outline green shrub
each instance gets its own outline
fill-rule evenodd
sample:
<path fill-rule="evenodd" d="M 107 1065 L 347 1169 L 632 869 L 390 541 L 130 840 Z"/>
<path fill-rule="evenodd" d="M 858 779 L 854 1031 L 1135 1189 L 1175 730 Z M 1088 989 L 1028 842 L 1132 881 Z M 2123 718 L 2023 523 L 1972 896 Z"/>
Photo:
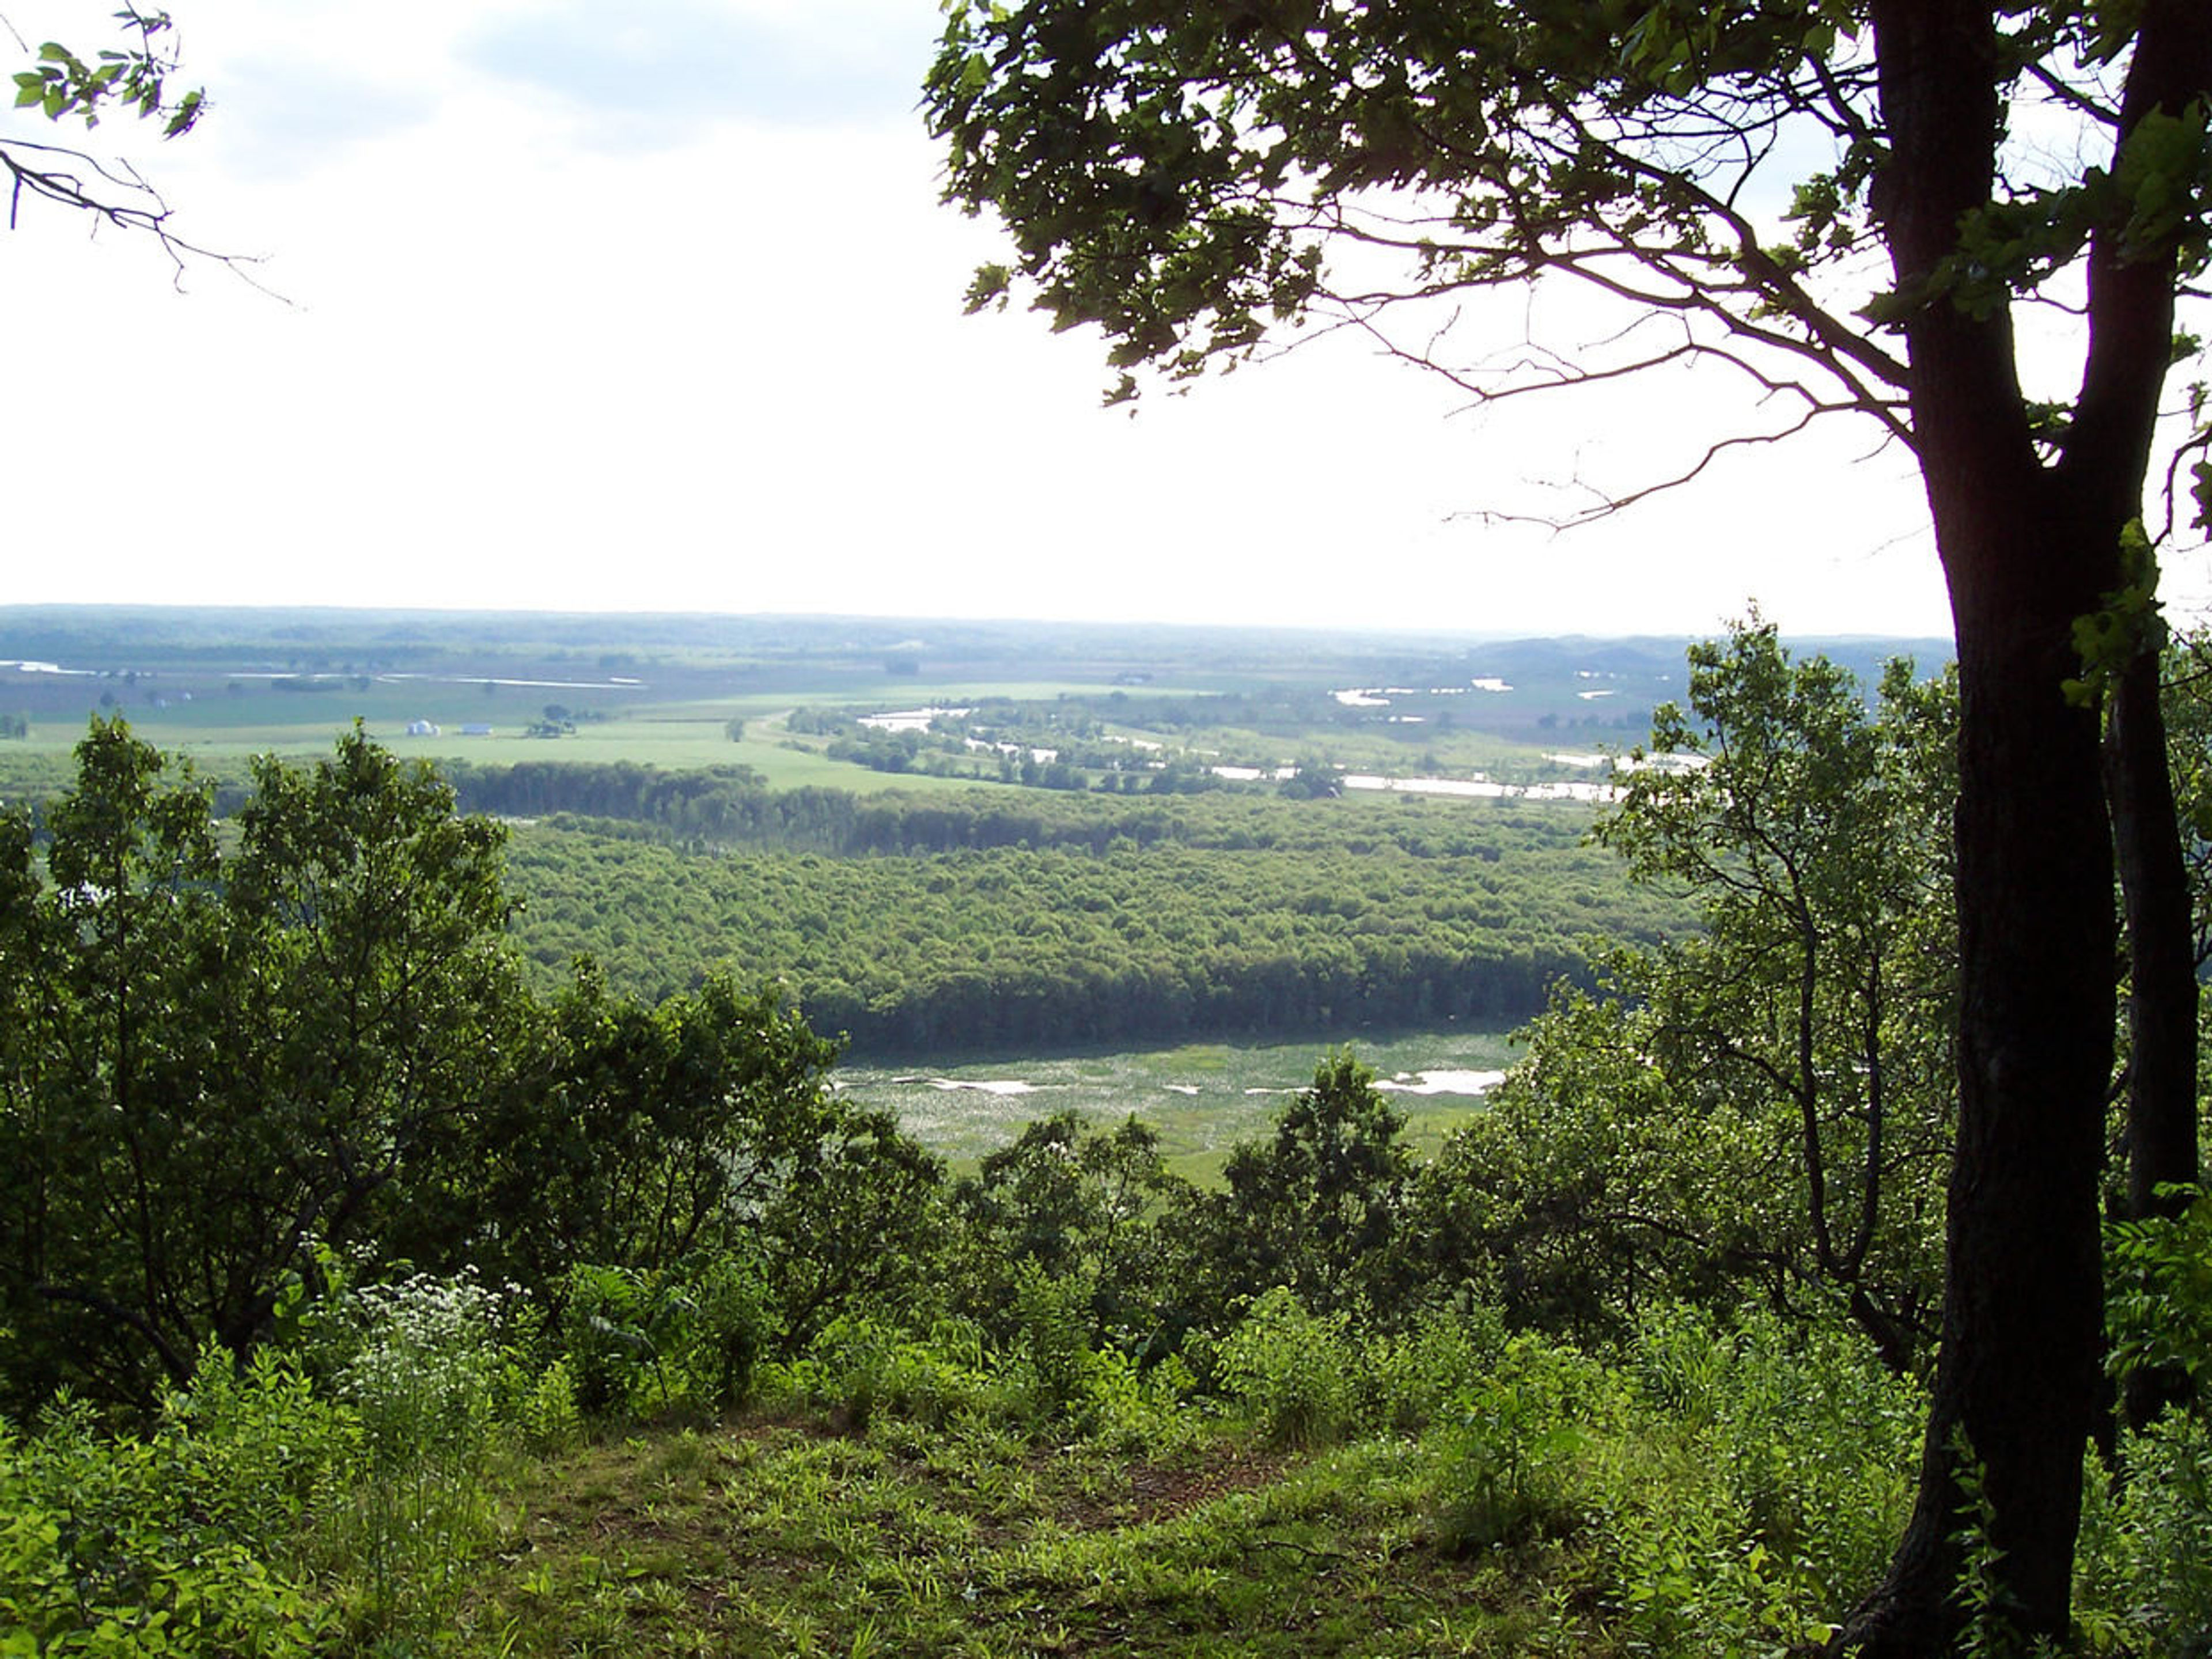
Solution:
<path fill-rule="evenodd" d="M 2094 1651 L 2141 1655 L 2201 1656 L 2212 1651 L 2212 1425 L 2191 1414 L 2170 1412 L 2140 1432 L 2124 1437 L 2121 1449 L 2126 1480 L 2117 1486 L 2093 1463 L 2085 1480 L 2082 1528 L 2077 1555 L 2077 1615 Z"/>
<path fill-rule="evenodd" d="M 466 1270 L 450 1279 L 419 1274 L 398 1281 L 346 1288 L 321 1335 L 334 1361 L 333 1390 L 359 1419 L 362 1455 L 351 1472 L 348 1501 L 332 1510 L 322 1539 L 325 1563 L 351 1582 L 359 1600 L 357 1616 L 372 1629 L 434 1626 L 464 1584 L 466 1565 L 493 1530 L 490 1466 L 509 1436 L 497 1409 L 508 1358 L 498 1339 L 502 1300 Z"/>
<path fill-rule="evenodd" d="M 1094 1380 L 1100 1376 L 1102 1358 L 1091 1346 L 1091 1310 L 1095 1288 L 1090 1276 L 1080 1273 L 1055 1276 L 1030 1260 L 1020 1262 L 1014 1275 L 1012 1320 L 1016 1335 L 1017 1369 L 1038 1422 L 1074 1416 L 1090 1398 Z"/>
<path fill-rule="evenodd" d="M 1358 1421 L 1363 1365 L 1344 1314 L 1310 1314 L 1287 1287 L 1278 1286 L 1253 1301 L 1242 1320 L 1220 1345 L 1218 1361 L 1222 1382 L 1271 1443 L 1279 1446 L 1313 1447 L 1333 1443 L 1349 1434 Z"/>
<path fill-rule="evenodd" d="M 1755 1651 L 1819 1643 L 1826 1635 L 1824 1622 L 1877 1579 L 1905 1520 L 1926 1405 L 1916 1385 L 1885 1371 L 1863 1341 L 1839 1328 L 1786 1326 L 1765 1311 L 1747 1311 L 1729 1321 L 1689 1307 L 1659 1307 L 1643 1318 L 1621 1370 L 1623 1427 L 1589 1463 L 1584 1500 L 1601 1522 L 1596 1548 L 1622 1598 L 1627 1634 L 1648 1650 Z"/>
<path fill-rule="evenodd" d="M 2212 1194 L 2192 1191 L 2187 1207 L 2174 1218 L 2156 1217 L 2115 1224 L 2108 1231 L 2108 1316 L 2112 1332 L 2111 1364 L 2117 1376 L 2146 1366 L 2182 1372 L 2200 1391 L 2212 1373 Z"/>
<path fill-rule="evenodd" d="M 507 1393 L 512 1400 L 511 1417 L 523 1448 L 541 1455 L 568 1449 L 582 1440 L 584 1425 L 574 1376 L 566 1358 L 556 1358 L 533 1376 L 518 1364 L 508 1372 Z"/>
<path fill-rule="evenodd" d="M 920 1341 L 866 1316 L 845 1316 L 830 1322 L 797 1360 L 773 1370 L 770 1390 L 826 1417 L 833 1428 L 864 1433 L 879 1413 L 933 1428 L 961 1413 L 1006 1415 L 1009 1394 L 990 1376 L 979 1331 L 963 1321 L 941 1321 Z"/>
<path fill-rule="evenodd" d="M 1575 1519 L 1576 1462 L 1585 1441 L 1584 1417 L 1602 1385 L 1598 1369 L 1573 1352 L 1532 1334 L 1505 1341 L 1493 1371 L 1462 1389 L 1443 1440 L 1436 1523 L 1439 1545 L 1452 1552 L 1488 1547 L 1568 1531 Z"/>
<path fill-rule="evenodd" d="M 294 1379 L 265 1366 L 232 1386 L 226 1357 L 212 1356 L 202 1364 L 210 1395 L 228 1394 L 196 1424 L 176 1400 L 149 1438 L 101 1435 L 88 1408 L 65 1399 L 54 1403 L 34 1437 L 20 1438 L 0 1422 L 0 1653 L 146 1657 L 215 1653 L 278 1659 L 317 1650 L 327 1624 L 297 1573 L 271 1561 L 268 1538 L 328 1492 L 343 1442 L 325 1417 L 301 1408 Z M 298 1443 L 260 1443 L 286 1422 L 303 1433 Z M 270 1515 L 256 1515 L 258 1502 L 273 1504 Z"/>
<path fill-rule="evenodd" d="M 687 1260 L 655 1272 L 607 1265 L 584 1265 L 571 1268 L 561 1282 L 560 1317 L 545 1339 L 567 1363 L 576 1405 L 592 1417 L 649 1417 L 682 1407 L 710 1413 L 740 1404 L 749 1392 L 769 1319 L 760 1279 L 750 1265 L 723 1255 Z"/>
<path fill-rule="evenodd" d="M 1368 1395 L 1362 1416 L 1373 1427 L 1403 1433 L 1419 1433 L 1451 1417 L 1454 1403 L 1498 1361 L 1507 1341 L 1495 1310 L 1479 1305 L 1471 1313 L 1432 1313 L 1409 1331 L 1373 1337 L 1366 1345 L 1363 1378 Z"/>
<path fill-rule="evenodd" d="M 200 1358 L 191 1389 L 170 1393 L 162 1404 L 157 1437 L 198 1511 L 228 1535 L 265 1559 L 283 1559 L 348 1480 L 348 1472 L 362 1450 L 358 1418 L 321 1393 L 295 1359 L 269 1348 L 259 1349 L 241 1370 L 228 1352 L 210 1345 Z"/>

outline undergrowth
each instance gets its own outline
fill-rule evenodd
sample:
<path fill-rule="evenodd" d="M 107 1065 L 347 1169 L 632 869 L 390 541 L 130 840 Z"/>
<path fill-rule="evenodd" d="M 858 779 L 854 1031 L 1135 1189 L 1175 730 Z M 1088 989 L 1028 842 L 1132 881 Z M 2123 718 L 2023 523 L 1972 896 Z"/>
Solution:
<path fill-rule="evenodd" d="M 1840 1339 L 1668 1308 L 1602 1358 L 1474 1314 L 1368 1339 L 1281 1291 L 1259 1298 L 1216 1350 L 1146 1367 L 1082 1342 L 1047 1286 L 1026 1291 L 1021 1336 L 996 1350 L 957 1320 L 916 1334 L 859 1316 L 836 1321 L 797 1358 L 757 1367 L 746 1405 L 720 1413 L 680 1399 L 656 1425 L 580 1417 L 572 1356 L 531 1351 L 500 1297 L 470 1282 L 414 1279 L 358 1291 L 315 1338 L 240 1368 L 216 1352 L 141 1434 L 106 1433 L 86 1407 L 62 1401 L 28 1434 L 0 1433 L 0 1654 L 21 1655 L 1141 1654 L 1771 1655 L 1812 1647 L 1880 1567 L 1903 1519 L 1922 1401 Z M 2183 1419 L 2130 1446 L 2134 1480 L 2097 1486 L 2083 1547 L 2084 1640 L 2113 1655 L 2193 1652 L 2212 1618 L 2212 1498 L 2203 1425 Z"/>

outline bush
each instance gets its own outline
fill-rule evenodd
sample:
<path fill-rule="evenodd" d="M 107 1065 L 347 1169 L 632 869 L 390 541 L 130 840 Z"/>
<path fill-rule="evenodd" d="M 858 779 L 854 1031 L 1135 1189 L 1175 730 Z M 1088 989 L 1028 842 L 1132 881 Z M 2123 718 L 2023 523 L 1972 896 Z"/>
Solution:
<path fill-rule="evenodd" d="M 1493 1309 L 1479 1305 L 1469 1314 L 1432 1313 L 1409 1331 L 1373 1338 L 1367 1343 L 1363 1378 L 1367 1395 L 1362 1416 L 1375 1428 L 1404 1433 L 1419 1433 L 1445 1419 L 1474 1380 L 1490 1371 L 1504 1352 L 1506 1341 L 1502 1322 Z"/>
<path fill-rule="evenodd" d="M 489 1486 L 491 1464 L 508 1437 L 497 1409 L 509 1362 L 497 1334 L 503 1301 L 466 1271 L 448 1279 L 420 1273 L 399 1281 L 346 1288 L 317 1331 L 327 1360 L 333 1361 L 333 1390 L 359 1422 L 362 1456 L 351 1471 L 348 1502 L 332 1510 L 322 1541 L 328 1564 L 355 1581 L 362 1601 L 357 1613 L 369 1627 L 425 1626 L 438 1619 L 461 1588 L 465 1564 L 490 1534 L 494 1518 Z"/>
<path fill-rule="evenodd" d="M 1577 1353 L 1531 1334 L 1506 1341 L 1492 1372 L 1462 1389 L 1444 1434 L 1436 1522 L 1439 1545 L 1452 1553 L 1488 1547 L 1568 1531 L 1575 1516 L 1576 1460 L 1585 1441 L 1584 1420 L 1605 1390 L 1602 1372 Z"/>
<path fill-rule="evenodd" d="M 264 1559 L 281 1560 L 297 1550 L 302 1534 L 343 1488 L 362 1448 L 358 1418 L 318 1391 L 295 1359 L 268 1348 L 258 1350 L 245 1368 L 237 1368 L 228 1352 L 211 1346 L 202 1355 L 190 1389 L 173 1392 L 163 1401 L 158 1436 L 200 1516 Z"/>
<path fill-rule="evenodd" d="M 1827 1633 L 1823 1621 L 1877 1579 L 1905 1518 L 1926 1404 L 1916 1385 L 1884 1370 L 1861 1340 L 1838 1328 L 1790 1328 L 1765 1311 L 1747 1311 L 1729 1322 L 1687 1307 L 1662 1307 L 1645 1316 L 1622 1367 L 1635 1452 L 1597 1460 L 1586 1498 L 1605 1521 L 1601 1547 L 1625 1595 L 1627 1627 L 1637 1640 L 1664 1652 L 1693 1641 L 1714 1650 L 1742 1651 L 1820 1642 Z"/>
<path fill-rule="evenodd" d="M 724 1255 L 685 1261 L 659 1272 L 592 1264 L 572 1268 L 561 1281 L 561 1316 L 548 1338 L 572 1378 L 574 1403 L 594 1417 L 649 1417 L 676 1408 L 715 1412 L 741 1404 L 750 1389 L 769 1319 L 759 1278 L 746 1264 Z"/>
<path fill-rule="evenodd" d="M 1007 1415 L 1007 1394 L 989 1376 L 980 1333 L 966 1322 L 939 1321 L 927 1340 L 918 1340 L 864 1316 L 846 1316 L 830 1322 L 799 1359 L 773 1370 L 769 1389 L 826 1416 L 831 1426 L 849 1432 L 865 1432 L 879 1413 L 935 1428 L 962 1413 Z"/>
<path fill-rule="evenodd" d="M 1285 1287 L 1277 1286 L 1252 1302 L 1243 1318 L 1220 1345 L 1218 1361 L 1220 1378 L 1230 1394 L 1242 1403 L 1264 1436 L 1275 1445 L 1307 1448 L 1332 1443 L 1345 1437 L 1358 1422 L 1363 1360 L 1342 1314 L 1313 1315 Z"/>
<path fill-rule="evenodd" d="M 1088 1274 L 1052 1275 L 1030 1260 L 1019 1263 L 1013 1280 L 1013 1310 L 1018 1372 L 1030 1400 L 1035 1418 L 1040 1422 L 1073 1416 L 1088 1398 L 1103 1357 L 1092 1351 L 1090 1338 L 1094 1285 Z"/>
<path fill-rule="evenodd" d="M 568 1449 L 582 1440 L 584 1425 L 574 1376 L 565 1358 L 556 1358 L 533 1376 L 520 1365 L 510 1367 L 506 1381 L 514 1426 L 525 1449 L 541 1455 Z"/>
<path fill-rule="evenodd" d="M 2212 1651 L 2212 1426 L 2195 1416 L 2171 1412 L 2121 1444 L 2126 1481 L 2117 1487 L 2094 1463 L 2085 1478 L 2083 1522 L 2077 1557 L 2077 1615 L 2095 1652 L 2198 1656 Z"/>
<path fill-rule="evenodd" d="M 352 1439 L 343 1413 L 313 1400 L 297 1373 L 270 1361 L 234 1377 L 227 1354 L 204 1355 L 196 1394 L 173 1395 L 149 1437 L 103 1436 L 87 1407 L 64 1398 L 47 1411 L 35 1436 L 21 1439 L 0 1422 L 0 1652 L 155 1657 L 218 1653 L 276 1659 L 317 1650 L 329 1621 L 307 1595 L 295 1529 L 331 1501 L 342 1480 Z"/>
<path fill-rule="evenodd" d="M 2185 1376 L 2200 1392 L 2212 1372 L 2212 1195 L 2193 1190 L 2179 1215 L 2120 1222 L 2109 1229 L 2108 1321 L 2112 1332 L 2111 1363 L 2117 1376 L 2143 1368 L 2167 1369 Z"/>

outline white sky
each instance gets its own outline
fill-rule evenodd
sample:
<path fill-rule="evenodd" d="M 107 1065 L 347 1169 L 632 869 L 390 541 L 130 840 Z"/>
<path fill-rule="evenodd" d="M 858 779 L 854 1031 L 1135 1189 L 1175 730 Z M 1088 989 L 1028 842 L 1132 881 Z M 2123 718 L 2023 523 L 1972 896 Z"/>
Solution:
<path fill-rule="evenodd" d="M 213 108 L 200 132 L 167 146 L 131 133 L 136 155 L 201 243 L 259 255 L 271 300 L 209 266 L 188 271 L 179 293 L 150 249 L 33 204 L 0 241 L 0 449 L 8 478 L 0 599 L 843 612 L 1418 627 L 1469 632 L 1705 632 L 1754 599 L 1791 632 L 1948 633 L 1909 460 L 1841 431 L 1718 465 L 1698 485 L 1567 536 L 1484 524 L 1480 510 L 1541 504 L 1543 480 L 1639 483 L 1724 428 L 1719 389 L 1697 379 L 1465 415 L 1443 385 L 1337 341 L 1127 411 L 1101 410 L 1102 348 L 1025 313 L 962 317 L 968 272 L 998 250 L 988 228 L 938 204 L 937 160 L 914 107 L 939 17 L 927 0 L 176 0 L 188 84 L 205 84 Z M 114 0 L 0 0 L 0 12 L 27 40 L 106 45 Z M 1525 325 L 1517 301 L 1481 314 L 1502 348 Z M 0 114 L 8 132 L 56 137 L 30 114 Z"/>

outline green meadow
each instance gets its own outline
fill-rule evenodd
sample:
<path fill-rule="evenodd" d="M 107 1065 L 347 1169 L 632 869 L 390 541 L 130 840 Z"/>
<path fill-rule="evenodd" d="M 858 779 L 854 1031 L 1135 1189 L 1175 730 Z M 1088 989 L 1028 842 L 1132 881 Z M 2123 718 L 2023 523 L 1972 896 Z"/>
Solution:
<path fill-rule="evenodd" d="M 1134 1115 L 1156 1131 L 1170 1169 L 1201 1183 L 1217 1178 L 1223 1159 L 1236 1142 L 1263 1137 L 1286 1097 L 1312 1084 L 1316 1064 L 1334 1044 L 1319 1040 L 1264 1044 L 1194 1043 L 1163 1049 L 1009 1060 L 943 1067 L 843 1066 L 835 1073 L 839 1089 L 855 1103 L 894 1110 L 908 1132 L 957 1167 L 967 1167 L 1012 1140 L 1032 1121 L 1071 1110 L 1104 1127 Z M 1407 1117 L 1407 1139 L 1424 1158 L 1432 1155 L 1449 1133 L 1481 1109 L 1478 1090 L 1517 1056 L 1510 1028 L 1446 1030 L 1345 1044 L 1374 1070 L 1393 1107 Z"/>

